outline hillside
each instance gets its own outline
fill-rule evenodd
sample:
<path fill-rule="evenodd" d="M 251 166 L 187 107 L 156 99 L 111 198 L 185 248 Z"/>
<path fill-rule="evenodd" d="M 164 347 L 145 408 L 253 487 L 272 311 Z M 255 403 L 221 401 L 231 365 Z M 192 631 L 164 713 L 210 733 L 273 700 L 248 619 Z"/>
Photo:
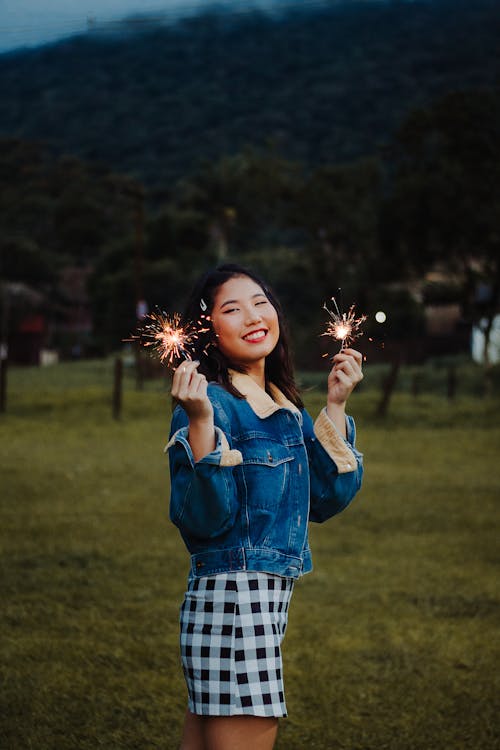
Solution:
<path fill-rule="evenodd" d="M 282 155 L 311 164 L 342 162 L 373 153 L 394 131 L 408 111 L 448 91 L 496 85 L 500 79 L 500 59 L 497 42 L 500 35 L 500 4 L 491 0 L 471 2 L 440 0 L 433 3 L 353 3 L 322 8 L 311 6 L 309 12 L 296 10 L 276 18 L 256 13 L 233 15 L 219 11 L 182 20 L 170 27 L 150 25 L 147 31 L 105 37 L 88 35 L 33 50 L 0 55 L 0 135 L 46 140 L 57 150 L 108 163 L 115 170 L 131 172 L 151 186 L 165 186 L 193 169 L 201 159 L 213 159 L 238 150 L 244 145 L 272 142 Z"/>

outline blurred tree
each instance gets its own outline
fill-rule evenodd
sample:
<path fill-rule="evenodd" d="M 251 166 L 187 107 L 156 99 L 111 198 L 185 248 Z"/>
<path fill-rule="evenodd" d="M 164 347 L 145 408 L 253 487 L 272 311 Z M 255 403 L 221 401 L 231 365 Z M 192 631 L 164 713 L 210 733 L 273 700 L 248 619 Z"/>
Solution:
<path fill-rule="evenodd" d="M 487 361 L 487 346 L 493 318 L 498 311 L 500 300 L 500 203 L 498 199 L 498 186 L 500 182 L 500 89 L 454 92 L 436 101 L 427 109 L 413 112 L 400 129 L 389 155 L 393 171 L 391 196 L 386 214 L 392 218 L 392 227 L 386 222 L 385 227 L 390 242 L 407 265 L 420 274 L 434 266 L 439 265 L 462 278 L 462 306 L 469 319 L 479 316 L 487 319 L 485 330 L 485 361 Z M 476 291 L 480 281 L 488 285 L 483 304 L 477 306 Z"/>
<path fill-rule="evenodd" d="M 42 285 L 50 285 L 55 281 L 54 258 L 51 253 L 42 253 L 38 244 L 28 236 L 19 234 L 5 234 L 0 237 L 0 274 L 3 279 L 16 282 L 23 282 L 38 287 Z"/>
<path fill-rule="evenodd" d="M 45 145 L 25 142 L 18 139 L 0 139 L 0 222 L 4 236 L 26 240 L 38 247 L 42 265 L 45 257 L 55 272 L 66 263 L 85 264 L 97 257 L 109 238 L 126 234 L 130 228 L 123 214 L 123 198 L 117 191 L 110 171 L 105 167 L 86 163 L 72 157 L 55 157 Z M 6 265 L 16 263 L 11 257 Z M 6 247 L 5 254 L 11 253 Z"/>
<path fill-rule="evenodd" d="M 235 155 L 224 157 L 214 163 L 204 163 L 201 168 L 190 177 L 180 181 L 178 203 L 181 208 L 189 208 L 206 217 L 208 235 L 217 259 L 222 262 L 230 253 L 243 253 L 254 247 L 275 228 L 284 231 L 287 219 L 288 205 L 297 191 L 301 173 L 300 165 L 282 158 L 274 152 L 272 143 L 265 149 L 247 148 Z"/>
<path fill-rule="evenodd" d="M 130 214 L 130 200 L 123 190 L 124 183 L 131 183 L 130 178 L 114 175 L 103 165 L 87 164 L 73 157 L 56 157 L 45 144 L 23 142 L 19 139 L 0 139 L 0 225 L 2 229 L 0 240 L 0 275 L 4 281 L 25 283 L 45 299 L 44 310 L 56 322 L 70 316 L 72 305 L 82 305 L 82 300 L 73 300 L 71 291 L 64 288 L 65 269 L 77 266 L 87 269 L 95 264 L 97 259 L 106 252 L 108 245 L 118 243 L 133 233 L 134 227 Z M 129 304 L 134 310 L 135 301 L 132 297 Z M 97 317 L 96 324 L 100 327 L 101 321 Z"/>
<path fill-rule="evenodd" d="M 182 207 L 171 202 L 149 219 L 147 226 L 145 275 L 145 294 L 150 306 L 159 306 L 171 312 L 182 309 L 186 298 L 195 278 L 207 268 L 216 263 L 216 252 L 209 241 L 208 217 L 195 208 L 187 206 Z"/>
<path fill-rule="evenodd" d="M 379 207 L 381 200 L 381 170 L 377 160 L 370 159 L 343 166 L 328 165 L 315 170 L 302 185 L 293 207 L 292 221 L 307 232 L 307 251 L 313 268 L 318 298 L 327 300 L 341 288 L 347 300 L 354 297 L 364 306 L 369 298 L 371 286 L 385 279 L 387 270 L 380 251 L 378 240 Z"/>

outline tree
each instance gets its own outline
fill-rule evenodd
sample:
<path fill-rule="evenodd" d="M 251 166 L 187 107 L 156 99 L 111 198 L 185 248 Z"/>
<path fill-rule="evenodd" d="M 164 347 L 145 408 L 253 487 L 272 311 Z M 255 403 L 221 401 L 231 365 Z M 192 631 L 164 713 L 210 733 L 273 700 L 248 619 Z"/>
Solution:
<path fill-rule="evenodd" d="M 319 296 L 328 299 L 339 287 L 343 289 L 347 298 L 356 298 L 365 305 L 371 286 L 385 278 L 385 269 L 381 262 L 378 238 L 379 210 L 381 198 L 381 172 L 377 160 L 371 159 L 341 166 L 327 165 L 316 170 L 305 180 L 293 206 L 293 223 L 306 232 L 306 246 L 315 274 L 315 281 Z"/>
<path fill-rule="evenodd" d="M 421 273 L 437 265 L 452 273 L 458 274 L 462 281 L 462 303 L 464 312 L 469 318 L 486 317 L 485 358 L 487 363 L 487 345 L 493 319 L 498 310 L 500 301 L 500 203 L 498 199 L 498 186 L 500 182 L 500 89 L 483 89 L 451 93 L 434 102 L 431 107 L 413 112 L 398 131 L 390 156 L 393 164 L 392 190 L 388 215 L 392 216 L 393 224 L 389 231 L 392 241 L 409 266 Z M 476 290 L 480 281 L 488 285 L 488 297 L 480 307 L 476 303 Z"/>
<path fill-rule="evenodd" d="M 218 260 L 223 261 L 229 254 L 240 253 L 255 249 L 258 244 L 267 241 L 271 232 L 284 231 L 287 219 L 288 206 L 295 196 L 301 179 L 301 166 L 278 156 L 271 145 L 265 149 L 247 148 L 231 156 L 224 157 L 213 163 L 207 162 L 190 177 L 180 181 L 178 203 L 180 208 L 194 210 L 206 217 L 208 235 Z"/>
<path fill-rule="evenodd" d="M 101 165 L 86 163 L 73 157 L 56 157 L 46 145 L 5 138 L 0 140 L 0 221 L 2 232 L 0 239 L 0 274 L 3 281 L 27 285 L 46 300 L 44 309 L 54 324 L 70 315 L 76 303 L 65 286 L 64 273 L 69 268 L 78 267 L 86 272 L 113 246 L 126 243 L 128 237 L 134 237 L 133 203 L 124 188 L 134 182 L 130 178 L 116 175 Z M 103 325 L 97 305 L 95 324 L 99 331 Z M 133 295 L 129 305 L 134 311 L 135 301 Z M 11 315 L 10 328 L 15 324 Z"/>

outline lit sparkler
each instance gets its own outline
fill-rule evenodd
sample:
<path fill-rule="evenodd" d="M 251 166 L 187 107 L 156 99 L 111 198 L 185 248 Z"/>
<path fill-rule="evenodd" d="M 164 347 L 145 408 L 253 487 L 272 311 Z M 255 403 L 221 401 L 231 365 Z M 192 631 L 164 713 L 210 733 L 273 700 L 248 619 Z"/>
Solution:
<path fill-rule="evenodd" d="M 163 364 L 175 368 L 181 360 L 191 360 L 192 358 L 190 350 L 197 339 L 199 333 L 206 332 L 207 328 L 197 328 L 192 325 L 181 325 L 181 317 L 177 312 L 170 316 L 163 312 L 152 312 L 145 317 L 137 333 L 132 335 L 127 341 L 137 341 L 145 347 L 150 347 Z"/>
<path fill-rule="evenodd" d="M 347 313 L 341 313 L 334 297 L 331 297 L 335 309 L 331 310 L 325 303 L 323 307 L 329 314 L 331 320 L 328 321 L 326 331 L 321 335 L 330 337 L 341 342 L 341 346 L 340 351 L 351 344 L 354 340 L 363 335 L 361 328 L 367 317 L 363 315 L 357 318 L 355 314 L 355 307 L 353 304 Z"/>

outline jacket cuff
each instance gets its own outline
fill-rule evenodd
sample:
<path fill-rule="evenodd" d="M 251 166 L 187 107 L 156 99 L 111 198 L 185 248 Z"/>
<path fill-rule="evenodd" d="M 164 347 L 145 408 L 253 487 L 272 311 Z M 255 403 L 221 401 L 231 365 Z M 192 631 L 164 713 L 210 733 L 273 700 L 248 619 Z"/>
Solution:
<path fill-rule="evenodd" d="M 314 432 L 316 437 L 330 458 L 335 462 L 339 474 L 344 474 L 354 471 L 357 467 L 357 462 L 354 452 L 343 437 L 338 431 L 334 424 L 327 415 L 325 407 L 320 413 L 314 424 Z"/>
<path fill-rule="evenodd" d="M 235 449 L 231 449 L 225 434 L 220 428 L 215 427 L 216 439 L 216 445 L 213 451 L 205 456 L 196 463 L 206 463 L 217 464 L 222 467 L 231 467 L 241 464 L 243 460 L 241 452 Z M 183 427 L 174 433 L 165 447 L 163 452 L 167 452 L 175 443 L 179 443 L 183 445 L 193 466 L 195 463 L 191 448 L 188 441 L 188 437 L 189 427 Z"/>

